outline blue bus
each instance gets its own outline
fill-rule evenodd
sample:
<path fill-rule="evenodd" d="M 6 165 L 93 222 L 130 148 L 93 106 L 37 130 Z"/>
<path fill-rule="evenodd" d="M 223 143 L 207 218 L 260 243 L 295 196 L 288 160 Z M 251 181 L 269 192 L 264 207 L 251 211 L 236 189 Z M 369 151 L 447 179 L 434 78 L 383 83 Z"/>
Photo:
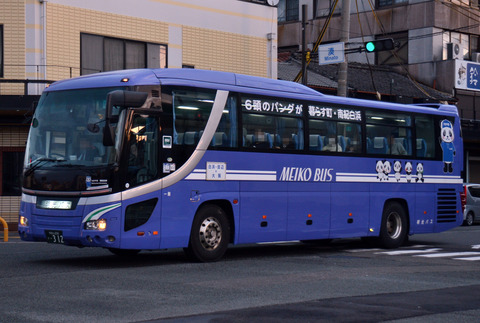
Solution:
<path fill-rule="evenodd" d="M 104 247 L 119 255 L 132 255 L 142 250 L 183 248 L 192 259 L 199 261 L 216 261 L 223 257 L 229 244 L 238 244 L 283 241 L 322 241 L 338 238 L 362 237 L 376 242 L 384 248 L 396 248 L 406 241 L 409 235 L 444 231 L 460 225 L 463 221 L 461 205 L 463 156 L 460 122 L 456 107 L 449 105 L 405 105 L 324 95 L 299 84 L 231 73 L 185 69 L 142 69 L 100 73 L 57 82 L 45 89 L 32 120 L 25 156 L 21 205 L 18 230 L 22 239 L 83 247 Z"/>

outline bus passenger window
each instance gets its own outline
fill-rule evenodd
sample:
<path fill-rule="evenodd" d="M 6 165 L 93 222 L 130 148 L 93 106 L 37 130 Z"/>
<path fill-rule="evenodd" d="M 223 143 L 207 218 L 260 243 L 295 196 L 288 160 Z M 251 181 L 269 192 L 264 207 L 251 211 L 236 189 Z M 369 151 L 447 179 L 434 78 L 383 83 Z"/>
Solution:
<path fill-rule="evenodd" d="M 413 118 L 409 115 L 404 113 L 389 111 L 382 111 L 366 110 L 367 123 L 366 127 L 367 133 L 367 154 L 384 154 L 399 156 L 412 156 L 413 141 L 411 124 Z"/>
<path fill-rule="evenodd" d="M 207 90 L 189 90 L 185 89 L 172 91 L 174 119 L 174 133 L 173 138 L 174 144 L 180 145 L 195 146 L 197 145 L 202 135 L 208 120 L 213 104 L 215 97 L 215 91 Z"/>
<path fill-rule="evenodd" d="M 436 151 L 435 151 L 437 143 L 435 139 L 435 122 L 433 117 L 429 116 L 416 116 L 415 119 L 416 135 L 416 139 L 413 147 L 416 153 L 416 156 L 422 158 L 434 158 L 436 155 Z"/>
<path fill-rule="evenodd" d="M 245 96 L 241 98 L 242 106 L 242 146 L 246 148 L 252 148 L 260 150 L 267 149 L 274 149 L 278 152 L 299 150 L 303 150 L 304 144 L 304 127 L 302 118 L 303 114 L 303 103 L 279 100 L 277 98 L 267 97 L 258 98 L 256 97 Z"/>

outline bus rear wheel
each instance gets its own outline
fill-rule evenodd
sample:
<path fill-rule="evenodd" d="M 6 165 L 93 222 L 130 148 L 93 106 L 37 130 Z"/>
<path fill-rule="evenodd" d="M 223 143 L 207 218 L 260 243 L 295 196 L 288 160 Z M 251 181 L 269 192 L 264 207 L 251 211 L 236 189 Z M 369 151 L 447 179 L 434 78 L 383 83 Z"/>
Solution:
<path fill-rule="evenodd" d="M 382 217 L 382 221 L 380 230 L 380 234 L 378 238 L 379 245 L 384 248 L 390 249 L 399 247 L 406 241 L 407 231 L 407 217 L 406 212 L 404 208 L 400 203 L 396 202 L 389 202 L 385 205 Z"/>
<path fill-rule="evenodd" d="M 199 209 L 194 219 L 190 236 L 189 246 L 185 250 L 186 253 L 192 260 L 202 262 L 212 262 L 220 260 L 226 252 L 230 238 L 230 227 L 226 214 L 223 209 L 215 205 L 205 205 Z"/>

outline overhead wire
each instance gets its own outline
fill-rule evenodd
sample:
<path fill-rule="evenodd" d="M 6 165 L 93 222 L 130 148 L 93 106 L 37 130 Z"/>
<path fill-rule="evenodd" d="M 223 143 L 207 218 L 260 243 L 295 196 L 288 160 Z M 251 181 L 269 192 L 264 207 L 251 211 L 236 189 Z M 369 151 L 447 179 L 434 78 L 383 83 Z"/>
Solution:
<path fill-rule="evenodd" d="M 312 50 L 312 53 L 315 53 L 317 51 L 320 44 L 323 39 L 323 38 L 330 23 L 332 17 L 334 13 L 339 0 L 335 0 L 335 2 L 330 13 L 328 18 L 325 22 L 319 35 L 319 36 L 316 41 Z M 297 75 L 294 80 L 294 82 L 299 82 L 302 77 L 303 73 L 302 69 Z M 308 66 L 311 60 L 311 54 L 310 57 L 306 58 L 301 58 L 306 60 L 306 66 L 308 69 Z"/>
<path fill-rule="evenodd" d="M 370 63 L 368 54 L 366 54 L 367 66 L 368 64 L 371 79 L 372 85 L 375 92 L 376 93 L 378 93 L 375 83 L 373 75 L 373 71 L 371 66 Z M 355 3 L 357 11 L 357 17 L 360 29 L 362 41 L 363 43 L 365 42 L 364 37 L 363 29 L 359 13 L 358 4 L 358 0 L 355 0 Z"/>
<path fill-rule="evenodd" d="M 411 74 L 408 69 L 403 62 L 396 51 L 394 49 L 390 51 L 397 61 L 399 65 L 404 71 L 406 73 L 407 77 L 412 83 L 416 88 L 429 98 L 432 99 L 436 99 L 436 98 L 430 95 L 414 78 Z M 368 0 L 372 13 L 373 14 L 378 25 L 384 36 L 388 35 L 387 34 L 385 29 L 378 17 L 375 10 L 372 5 L 371 0 Z"/>
<path fill-rule="evenodd" d="M 473 16 L 480 19 L 480 13 L 477 14 L 478 9 L 468 5 L 468 7 L 455 4 L 449 1 L 439 0 L 434 0 L 437 2 L 444 5 L 463 16 L 471 18 Z M 398 64 L 404 71 L 408 78 L 417 89 L 431 99 L 436 99 L 427 92 L 415 79 L 411 74 L 398 54 L 395 50 L 391 50 L 392 55 L 396 60 Z M 321 43 L 337 6 L 339 0 L 336 0 L 331 10 L 327 19 L 324 23 L 321 31 L 313 48 L 312 53 L 316 53 L 318 47 Z M 367 0 L 376 22 L 384 36 L 388 36 L 388 35 L 384 26 L 377 15 L 371 0 Z M 426 38 L 444 34 L 446 31 L 440 31 L 438 32 L 415 36 L 414 37 L 400 38 L 394 40 L 406 40 L 408 41 Z M 460 27 L 450 30 L 450 32 L 454 31 L 459 32 L 465 29 L 479 28 L 480 24 L 473 24 L 466 26 Z M 362 40 L 362 47 L 364 43 L 364 35 L 359 15 L 358 4 L 357 0 L 356 0 L 357 16 L 359 23 Z M 368 56 L 367 54 L 366 56 L 372 79 L 372 84 L 376 92 L 376 89 L 370 64 Z M 303 71 L 300 71 L 293 81 L 298 82 L 302 78 Z M 311 60 L 311 56 L 305 59 L 307 68 Z M 349 42 L 349 44 L 360 44 L 357 42 Z M 355 51 L 355 48 L 350 51 Z"/>

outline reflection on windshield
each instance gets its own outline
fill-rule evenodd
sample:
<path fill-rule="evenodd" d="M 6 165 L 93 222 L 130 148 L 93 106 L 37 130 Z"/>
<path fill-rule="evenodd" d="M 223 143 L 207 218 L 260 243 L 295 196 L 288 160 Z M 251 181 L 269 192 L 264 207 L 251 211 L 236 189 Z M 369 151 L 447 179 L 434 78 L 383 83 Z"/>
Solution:
<path fill-rule="evenodd" d="M 120 88 L 100 88 L 92 89 L 52 92 L 45 92 L 42 96 L 33 119 L 26 150 L 25 163 L 25 168 L 37 168 L 47 164 L 55 166 L 69 166 L 73 165 L 98 166 L 113 163 L 115 159 L 115 147 L 104 147 L 103 142 L 103 136 L 100 130 L 103 126 L 107 93 Z"/>

